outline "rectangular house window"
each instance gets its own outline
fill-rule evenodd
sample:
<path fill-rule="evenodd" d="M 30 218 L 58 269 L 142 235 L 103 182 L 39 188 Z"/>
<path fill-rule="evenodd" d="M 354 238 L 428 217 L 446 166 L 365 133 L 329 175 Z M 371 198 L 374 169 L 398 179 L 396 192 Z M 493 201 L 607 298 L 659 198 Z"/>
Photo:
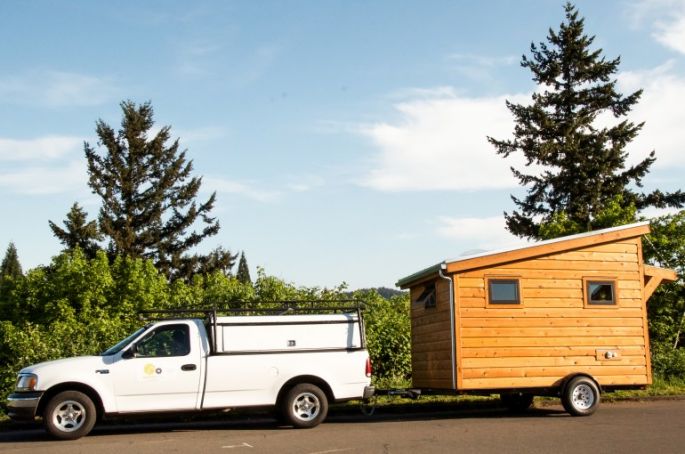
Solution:
<path fill-rule="evenodd" d="M 436 308 L 436 287 L 434 282 L 425 285 L 423 291 L 419 296 L 415 302 L 415 303 L 419 304 L 423 304 L 425 308 Z"/>
<path fill-rule="evenodd" d="M 611 280 L 586 280 L 585 283 L 586 299 L 587 305 L 614 306 L 616 303 L 615 282 Z"/>
<path fill-rule="evenodd" d="M 497 305 L 517 305 L 521 303 L 519 284 L 519 279 L 488 279 L 488 304 Z"/>

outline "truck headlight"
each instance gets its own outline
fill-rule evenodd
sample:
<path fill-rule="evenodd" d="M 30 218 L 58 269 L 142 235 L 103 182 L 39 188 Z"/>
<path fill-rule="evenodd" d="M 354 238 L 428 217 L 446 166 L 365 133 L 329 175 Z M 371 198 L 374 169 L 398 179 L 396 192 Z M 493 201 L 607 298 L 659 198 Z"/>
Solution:
<path fill-rule="evenodd" d="M 38 379 L 37 375 L 33 374 L 19 374 L 16 384 L 15 389 L 17 391 L 33 391 L 37 384 Z"/>

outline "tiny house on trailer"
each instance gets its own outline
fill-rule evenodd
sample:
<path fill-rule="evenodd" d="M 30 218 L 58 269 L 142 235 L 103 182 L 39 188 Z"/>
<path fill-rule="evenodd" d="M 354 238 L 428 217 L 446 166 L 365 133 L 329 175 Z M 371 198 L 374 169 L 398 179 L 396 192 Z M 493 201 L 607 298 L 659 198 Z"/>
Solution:
<path fill-rule="evenodd" d="M 413 387 L 441 392 L 499 393 L 505 405 L 517 409 L 528 408 L 534 395 L 559 395 L 567 412 L 575 415 L 593 414 L 599 402 L 600 390 L 642 387 L 652 383 L 646 302 L 662 281 L 676 281 L 675 271 L 648 265 L 643 262 L 641 236 L 649 232 L 649 224 L 644 222 L 549 240 L 510 250 L 483 253 L 444 261 L 399 280 L 397 286 L 410 290 Z"/>

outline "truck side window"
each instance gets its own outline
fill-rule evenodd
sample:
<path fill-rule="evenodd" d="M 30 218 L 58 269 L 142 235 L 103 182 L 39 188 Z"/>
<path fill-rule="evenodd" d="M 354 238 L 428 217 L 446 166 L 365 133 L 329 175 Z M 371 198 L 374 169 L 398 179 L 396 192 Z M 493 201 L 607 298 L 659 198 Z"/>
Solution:
<path fill-rule="evenodd" d="M 190 353 L 189 329 L 187 325 L 182 324 L 176 325 L 167 325 L 159 327 L 142 339 L 136 346 L 136 351 L 139 357 L 161 357 L 184 356 Z"/>

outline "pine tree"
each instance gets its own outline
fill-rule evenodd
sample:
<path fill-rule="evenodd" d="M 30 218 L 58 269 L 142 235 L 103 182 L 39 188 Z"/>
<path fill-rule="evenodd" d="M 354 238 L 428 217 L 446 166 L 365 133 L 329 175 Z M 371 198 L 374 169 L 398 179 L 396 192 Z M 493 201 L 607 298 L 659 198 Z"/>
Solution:
<path fill-rule="evenodd" d="M 192 264 L 191 268 L 198 274 L 208 274 L 217 271 L 221 271 L 226 276 L 230 275 L 232 269 L 235 264 L 235 260 L 238 256 L 232 254 L 227 250 L 219 246 L 208 254 L 206 255 L 195 255 L 189 260 Z"/>
<path fill-rule="evenodd" d="M 518 208 L 511 214 L 504 212 L 508 229 L 518 236 L 538 239 L 546 236 L 545 231 L 558 231 L 557 226 L 563 226 L 564 232 L 587 231 L 610 226 L 605 224 L 625 219 L 628 213 L 648 207 L 681 207 L 685 201 L 684 192 L 664 193 L 658 190 L 645 194 L 632 191 L 631 184 L 639 187 L 655 160 L 655 151 L 635 166 L 626 167 L 626 147 L 642 129 L 644 123 L 634 124 L 625 118 L 642 94 L 641 89 L 626 96 L 617 92 L 615 76 L 620 62 L 620 57 L 608 61 L 601 55 L 603 51 L 590 49 L 595 37 L 584 35 L 584 22 L 573 5 L 565 4 L 565 19 L 557 33 L 550 28 L 546 43 L 531 44 L 532 59 L 523 55 L 521 66 L 529 69 L 540 90 L 533 94 L 530 106 L 506 102 L 516 121 L 513 140 L 488 139 L 505 158 L 516 152 L 522 152 L 528 162 L 541 170 L 528 174 L 513 168 L 512 173 L 528 191 L 524 200 L 511 196 Z M 612 126 L 600 126 L 596 120 L 603 113 L 610 113 L 618 122 Z M 604 211 L 611 205 L 618 203 L 625 213 L 607 215 Z M 555 228 L 545 229 L 547 223 L 557 224 Z"/>
<path fill-rule="evenodd" d="M 5 278 L 16 279 L 22 277 L 23 273 L 21 265 L 19 261 L 16 247 L 14 243 L 10 241 L 4 257 L 0 266 L 0 279 L 7 279 Z"/>
<path fill-rule="evenodd" d="M 65 227 L 64 229 L 60 227 L 51 221 L 49 221 L 49 225 L 55 236 L 65 246 L 65 250 L 72 251 L 78 246 L 88 258 L 94 258 L 99 248 L 97 241 L 102 240 L 102 236 L 99 231 L 96 221 L 87 222 L 87 213 L 75 202 L 66 216 L 66 218 L 63 222 Z"/>
<path fill-rule="evenodd" d="M 236 277 L 238 281 L 244 284 L 252 284 L 252 282 L 247 261 L 245 257 L 244 250 L 240 256 Z"/>
<path fill-rule="evenodd" d="M 100 230 L 109 240 L 109 250 L 111 254 L 153 259 L 157 267 L 170 278 L 191 276 L 204 264 L 225 263 L 229 252 L 218 249 L 213 253 L 217 257 L 190 255 L 189 251 L 206 238 L 216 234 L 221 226 L 210 214 L 215 202 L 215 192 L 204 203 L 198 204 L 196 198 L 201 185 L 201 178 L 192 176 L 192 160 L 186 160 L 186 151 L 179 151 L 179 139 L 170 142 L 170 126 L 164 126 L 150 138 L 154 124 L 152 104 L 148 102 L 138 106 L 130 100 L 120 103 L 123 115 L 120 131 L 116 131 L 101 119 L 95 124 L 99 142 L 106 150 L 101 154 L 89 144 L 85 143 L 85 154 L 88 162 L 89 184 L 94 193 L 101 197 L 102 205 L 99 215 Z M 201 231 L 188 231 L 199 224 Z"/>

